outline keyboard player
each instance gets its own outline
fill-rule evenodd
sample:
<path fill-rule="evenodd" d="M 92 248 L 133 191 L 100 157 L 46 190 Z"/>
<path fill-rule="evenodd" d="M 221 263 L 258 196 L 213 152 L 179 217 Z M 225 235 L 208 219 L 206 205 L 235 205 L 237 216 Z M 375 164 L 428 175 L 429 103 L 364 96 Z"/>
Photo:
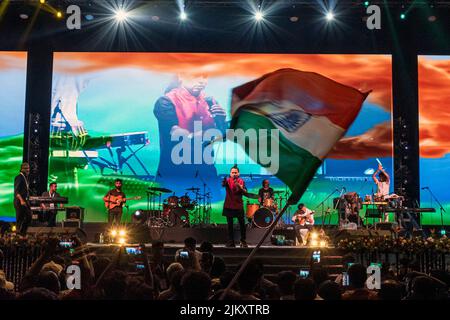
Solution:
<path fill-rule="evenodd" d="M 54 227 L 56 226 L 56 222 L 57 210 L 55 210 L 55 209 L 58 204 L 50 202 L 51 203 L 41 203 L 41 208 L 45 210 L 43 213 L 44 221 L 46 221 L 48 225 L 48 227 Z M 52 182 L 49 186 L 49 190 L 42 193 L 42 197 L 49 198 L 60 198 L 60 194 L 57 191 L 57 184 L 56 182 Z M 59 206 L 64 206 L 61 204 L 59 204 Z"/>

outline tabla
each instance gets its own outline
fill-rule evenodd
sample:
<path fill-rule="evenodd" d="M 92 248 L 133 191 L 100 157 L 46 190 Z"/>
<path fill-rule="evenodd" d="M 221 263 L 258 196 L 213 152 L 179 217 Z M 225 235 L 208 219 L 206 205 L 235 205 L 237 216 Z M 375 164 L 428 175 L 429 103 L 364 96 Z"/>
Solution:
<path fill-rule="evenodd" d="M 255 213 L 259 208 L 260 206 L 257 204 L 253 204 L 247 203 L 246 210 L 246 214 L 247 218 L 253 218 L 253 217 Z"/>
<path fill-rule="evenodd" d="M 273 211 L 266 207 L 261 207 L 254 213 L 253 220 L 254 225 L 259 228 L 266 228 L 270 227 L 274 220 L 274 216 Z"/>

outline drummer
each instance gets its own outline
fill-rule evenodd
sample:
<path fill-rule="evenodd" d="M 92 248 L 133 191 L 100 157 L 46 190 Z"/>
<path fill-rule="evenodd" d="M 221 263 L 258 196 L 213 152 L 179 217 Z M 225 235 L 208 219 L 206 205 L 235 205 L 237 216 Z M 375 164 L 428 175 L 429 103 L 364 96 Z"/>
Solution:
<path fill-rule="evenodd" d="M 274 191 L 270 186 L 269 180 L 265 178 L 262 182 L 262 188 L 259 189 L 258 196 L 258 200 L 261 206 L 272 207 L 273 207 L 274 203 Z"/>

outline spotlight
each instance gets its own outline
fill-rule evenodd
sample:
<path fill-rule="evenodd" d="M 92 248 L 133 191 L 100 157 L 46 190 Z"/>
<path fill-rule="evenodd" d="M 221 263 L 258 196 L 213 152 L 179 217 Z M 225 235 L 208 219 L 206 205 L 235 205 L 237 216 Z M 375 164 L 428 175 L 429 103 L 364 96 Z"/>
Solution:
<path fill-rule="evenodd" d="M 40 3 L 43 4 L 45 3 L 45 0 L 39 0 Z"/>
<path fill-rule="evenodd" d="M 94 16 L 90 14 L 86 14 L 88 15 L 85 15 L 85 19 L 88 21 L 92 21 L 94 18 Z"/>
<path fill-rule="evenodd" d="M 291 22 L 298 22 L 299 21 L 299 17 L 295 16 L 291 16 L 290 19 Z"/>
<path fill-rule="evenodd" d="M 365 7 L 368 7 L 369 5 L 369 1 L 365 1 L 364 4 Z"/>
<path fill-rule="evenodd" d="M 124 237 L 126 235 L 126 231 L 122 229 L 122 230 L 119 231 L 119 235 L 120 237 Z"/>
<path fill-rule="evenodd" d="M 62 18 L 62 16 L 63 16 L 61 11 L 57 11 L 56 16 L 58 18 Z"/>
<path fill-rule="evenodd" d="M 313 240 L 317 240 L 318 236 L 319 235 L 315 232 L 312 232 L 311 235 L 311 239 Z"/>
<path fill-rule="evenodd" d="M 127 20 L 128 16 L 128 12 L 127 12 L 122 9 L 120 9 L 115 12 L 115 18 L 118 22 L 122 22 Z"/>
<path fill-rule="evenodd" d="M 326 20 L 328 21 L 332 21 L 334 19 L 334 15 L 331 11 L 327 13 L 326 16 Z"/>
<path fill-rule="evenodd" d="M 110 231 L 110 235 L 113 237 L 116 237 L 118 233 L 117 230 L 113 229 Z"/>
<path fill-rule="evenodd" d="M 30 17 L 26 14 L 23 13 L 19 15 L 20 18 L 24 20 L 28 19 Z"/>
<path fill-rule="evenodd" d="M 254 16 L 254 17 L 256 21 L 260 21 L 263 20 L 264 16 L 262 12 L 261 11 L 257 11 Z"/>
<path fill-rule="evenodd" d="M 121 245 L 125 244 L 126 242 L 125 238 L 121 237 L 120 239 L 119 237 L 118 243 Z"/>
<path fill-rule="evenodd" d="M 16 224 L 15 226 L 14 224 L 11 228 L 12 233 L 13 232 L 16 232 L 17 230 Z"/>
<path fill-rule="evenodd" d="M 311 240 L 311 246 L 316 247 L 318 246 L 318 241 L 316 240 Z"/>
<path fill-rule="evenodd" d="M 405 13 L 401 13 L 400 15 L 400 19 L 404 20 L 406 18 L 406 14 Z"/>
<path fill-rule="evenodd" d="M 326 247 L 327 244 L 325 240 L 321 240 L 319 243 L 319 246 L 322 247 Z"/>
<path fill-rule="evenodd" d="M 182 11 L 180 14 L 180 16 L 179 16 L 182 21 L 186 20 L 187 19 L 187 15 L 186 12 Z"/>

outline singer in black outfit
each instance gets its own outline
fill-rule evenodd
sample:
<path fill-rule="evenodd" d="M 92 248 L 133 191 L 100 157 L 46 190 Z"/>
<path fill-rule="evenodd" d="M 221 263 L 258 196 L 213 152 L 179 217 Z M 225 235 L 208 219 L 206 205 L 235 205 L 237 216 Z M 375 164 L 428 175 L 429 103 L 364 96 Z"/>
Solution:
<path fill-rule="evenodd" d="M 17 230 L 21 235 L 25 235 L 27 231 L 29 225 L 31 221 L 31 212 L 27 202 L 29 195 L 29 185 L 28 178 L 30 171 L 30 167 L 27 162 L 22 163 L 20 173 L 15 177 L 14 182 L 14 207 L 16 212 L 16 216 Z"/>

